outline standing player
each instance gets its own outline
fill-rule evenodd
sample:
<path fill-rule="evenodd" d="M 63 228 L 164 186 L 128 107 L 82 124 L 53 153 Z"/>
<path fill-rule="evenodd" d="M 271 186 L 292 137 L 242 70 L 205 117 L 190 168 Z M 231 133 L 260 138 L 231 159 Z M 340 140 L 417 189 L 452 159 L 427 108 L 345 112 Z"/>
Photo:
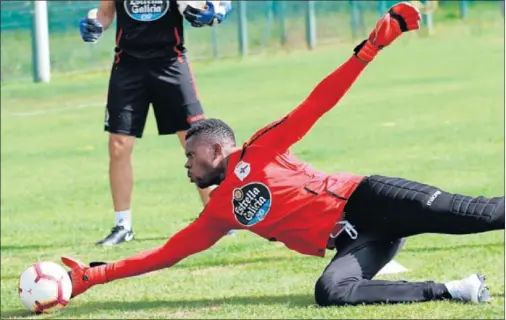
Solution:
<path fill-rule="evenodd" d="M 183 19 L 174 0 L 141 1 L 129 0 L 102 0 L 96 17 L 88 17 L 81 20 L 80 29 L 83 40 L 87 42 L 96 42 L 117 16 L 115 55 L 110 78 L 105 119 L 105 130 L 109 132 L 109 178 L 114 209 L 116 213 L 116 224 L 109 235 L 97 243 L 101 245 L 114 245 L 126 241 L 133 240 L 131 205 L 133 185 L 133 173 L 131 159 L 135 138 L 141 138 L 147 117 L 149 105 L 152 104 L 159 134 L 164 135 L 176 134 L 184 148 L 186 131 L 197 121 L 204 119 L 204 111 L 198 97 L 195 82 L 187 58 L 183 35 Z M 183 16 L 195 27 L 210 26 L 223 22 L 231 8 L 231 1 L 218 1 L 219 5 L 215 7 L 209 0 L 206 9 L 186 8 Z M 197 189 L 204 205 L 209 201 L 209 188 Z"/>
<path fill-rule="evenodd" d="M 319 118 L 338 102 L 380 50 L 390 44 L 405 31 L 418 29 L 420 16 L 416 9 L 405 2 L 393 6 L 378 23 L 369 38 L 356 47 L 352 57 L 322 81 L 302 104 L 285 117 L 261 129 L 240 148 L 236 147 L 234 133 L 224 122 L 214 119 L 204 120 L 190 129 L 186 137 L 187 168 L 189 178 L 201 188 L 218 184 L 208 205 L 195 221 L 172 237 L 162 246 L 113 263 L 92 263 L 89 268 L 72 259 L 63 257 L 62 261 L 71 268 L 70 275 L 73 285 L 73 297 L 77 296 L 92 286 L 169 267 L 191 255 L 209 248 L 231 229 L 247 229 L 270 241 L 279 241 L 299 253 L 323 257 L 327 248 L 337 248 L 337 253 L 316 283 L 315 300 L 321 306 L 411 302 L 447 299 L 474 302 L 485 302 L 489 296 L 482 275 L 474 274 L 466 278 L 445 283 L 372 280 L 378 271 L 391 260 L 398 250 L 403 238 L 424 233 L 455 234 L 470 234 L 504 229 L 504 196 L 496 198 L 472 197 L 449 193 L 432 186 L 402 179 L 379 176 L 366 177 L 344 173 L 328 175 L 295 158 L 288 149 L 308 132 Z"/>

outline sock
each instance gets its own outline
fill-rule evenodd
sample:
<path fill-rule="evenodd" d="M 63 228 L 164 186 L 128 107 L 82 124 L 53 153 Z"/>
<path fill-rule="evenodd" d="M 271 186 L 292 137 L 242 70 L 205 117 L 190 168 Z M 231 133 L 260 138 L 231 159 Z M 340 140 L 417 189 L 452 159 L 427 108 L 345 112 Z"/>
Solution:
<path fill-rule="evenodd" d="M 438 283 L 440 284 L 435 284 L 435 296 L 436 294 L 439 298 L 440 297 L 445 300 L 449 300 L 453 298 L 447 286 L 444 284 Z"/>
<path fill-rule="evenodd" d="M 122 226 L 126 229 L 130 231 L 132 227 L 131 222 L 131 210 L 129 209 L 130 210 L 118 211 L 116 213 L 116 225 L 118 226 Z"/>
<path fill-rule="evenodd" d="M 455 280 L 443 284 L 447 292 L 447 294 L 446 296 L 450 299 L 462 300 L 462 298 L 460 294 L 459 293 L 459 287 L 461 280 Z"/>

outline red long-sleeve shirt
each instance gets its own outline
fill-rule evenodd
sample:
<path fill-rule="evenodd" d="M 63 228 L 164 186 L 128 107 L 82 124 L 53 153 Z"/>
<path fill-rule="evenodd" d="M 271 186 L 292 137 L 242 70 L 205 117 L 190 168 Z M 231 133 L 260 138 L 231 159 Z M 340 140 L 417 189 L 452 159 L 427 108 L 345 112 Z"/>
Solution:
<path fill-rule="evenodd" d="M 163 246 L 108 265 L 105 272 L 108 281 L 132 276 L 168 267 L 193 254 L 207 249 L 213 245 L 230 230 L 247 229 L 270 241 L 279 241 L 299 253 L 323 257 L 330 232 L 341 217 L 346 200 L 364 177 L 345 173 L 329 174 L 314 169 L 291 154 L 288 149 L 308 132 L 319 118 L 333 107 L 345 94 L 364 69 L 365 64 L 354 57 L 350 59 L 320 82 L 304 102 L 285 117 L 263 128 L 256 133 L 244 144 L 242 149 L 230 155 L 224 181 L 213 191 L 210 201 L 201 214 L 195 221 L 169 239 Z"/>

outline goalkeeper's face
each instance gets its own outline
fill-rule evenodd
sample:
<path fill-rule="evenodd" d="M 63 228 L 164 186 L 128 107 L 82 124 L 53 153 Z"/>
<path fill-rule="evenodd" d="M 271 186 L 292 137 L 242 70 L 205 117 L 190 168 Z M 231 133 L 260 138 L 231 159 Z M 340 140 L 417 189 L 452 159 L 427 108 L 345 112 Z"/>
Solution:
<path fill-rule="evenodd" d="M 224 178 L 226 167 L 226 159 L 227 155 L 221 145 L 217 143 L 213 143 L 205 139 L 201 139 L 197 136 L 191 136 L 186 142 L 186 156 L 187 160 L 185 166 L 189 178 L 191 182 L 196 184 L 201 189 L 214 185 L 219 185 Z"/>

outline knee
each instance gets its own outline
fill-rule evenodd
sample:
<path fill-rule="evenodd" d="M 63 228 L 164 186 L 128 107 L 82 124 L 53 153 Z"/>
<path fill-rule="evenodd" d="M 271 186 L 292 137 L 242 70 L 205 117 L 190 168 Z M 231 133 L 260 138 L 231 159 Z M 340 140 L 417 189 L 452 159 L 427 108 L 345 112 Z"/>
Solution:
<path fill-rule="evenodd" d="M 109 140 L 109 152 L 111 161 L 116 161 L 123 160 L 131 155 L 133 147 L 135 141 L 135 137 L 131 136 L 121 135 L 115 134 L 111 134 Z"/>
<path fill-rule="evenodd" d="M 505 197 L 496 197 L 488 199 L 484 197 L 479 197 L 474 201 L 479 204 L 474 206 L 474 210 L 479 212 L 479 214 L 488 218 L 487 220 L 481 218 L 482 224 L 482 231 L 504 230 L 505 226 Z M 481 206 L 481 211 L 478 211 L 480 208 Z M 481 203 L 486 202 L 483 204 Z"/>
<path fill-rule="evenodd" d="M 497 207 L 496 213 L 492 215 L 492 219 L 495 224 L 497 229 L 502 231 L 505 227 L 505 197 L 499 197 L 501 198 L 497 198 Z"/>
<path fill-rule="evenodd" d="M 325 307 L 330 305 L 329 300 L 330 302 L 330 291 L 327 287 L 322 275 L 318 280 L 315 285 L 315 300 L 316 304 L 322 307 Z"/>
<path fill-rule="evenodd" d="M 347 299 L 350 286 L 354 281 L 352 279 L 348 280 L 350 281 L 344 280 L 338 282 L 330 281 L 324 275 L 319 278 L 315 285 L 315 300 L 316 304 L 322 307 L 337 306 L 343 306 L 351 303 Z"/>

